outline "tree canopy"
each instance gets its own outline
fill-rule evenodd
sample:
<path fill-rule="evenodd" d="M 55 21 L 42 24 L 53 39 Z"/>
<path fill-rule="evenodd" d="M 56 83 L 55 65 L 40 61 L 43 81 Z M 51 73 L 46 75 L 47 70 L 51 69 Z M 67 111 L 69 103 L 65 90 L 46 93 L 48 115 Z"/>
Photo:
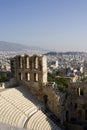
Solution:
<path fill-rule="evenodd" d="M 48 82 L 55 82 L 57 84 L 58 88 L 62 90 L 63 89 L 69 88 L 68 87 L 68 80 L 63 76 L 59 76 L 59 78 L 56 78 L 57 75 L 53 73 L 48 73 Z"/>
<path fill-rule="evenodd" d="M 0 75 L 0 82 L 3 82 L 8 81 L 8 77 L 7 73 L 3 73 L 1 74 Z"/>

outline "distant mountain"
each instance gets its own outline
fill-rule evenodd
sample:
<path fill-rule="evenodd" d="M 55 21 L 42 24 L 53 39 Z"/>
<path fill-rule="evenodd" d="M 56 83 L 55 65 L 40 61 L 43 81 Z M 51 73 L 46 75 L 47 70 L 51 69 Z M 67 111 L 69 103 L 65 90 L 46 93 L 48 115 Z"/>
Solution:
<path fill-rule="evenodd" d="M 16 44 L 15 42 L 15 44 L 10 42 L 0 41 L 0 51 L 16 51 L 26 49 L 26 47 L 20 44 Z"/>
<path fill-rule="evenodd" d="M 59 53 L 55 52 L 51 51 L 52 52 L 48 52 L 44 55 L 57 55 Z"/>
<path fill-rule="evenodd" d="M 28 50 L 33 51 L 45 51 L 45 50 L 39 47 L 35 46 L 21 45 L 23 44 L 14 43 L 2 41 L 0 41 L 0 51 L 30 51 Z"/>
<path fill-rule="evenodd" d="M 55 52 L 51 51 L 44 54 L 48 56 L 50 55 L 50 56 L 63 55 L 78 55 L 87 54 L 86 52 Z"/>

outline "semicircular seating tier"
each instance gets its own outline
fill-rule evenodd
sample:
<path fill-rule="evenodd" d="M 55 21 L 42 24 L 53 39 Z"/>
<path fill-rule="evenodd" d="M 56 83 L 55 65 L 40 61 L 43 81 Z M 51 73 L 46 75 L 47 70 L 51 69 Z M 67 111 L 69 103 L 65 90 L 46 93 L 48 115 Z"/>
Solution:
<path fill-rule="evenodd" d="M 39 101 L 28 91 L 27 90 L 25 87 L 21 86 L 15 88 L 11 88 L 5 89 L 6 90 L 0 92 L 0 122 L 6 124 L 7 124 L 21 128 L 24 128 L 28 130 L 61 130 L 48 116 L 43 113 L 41 109 L 44 109 L 44 105 Z"/>

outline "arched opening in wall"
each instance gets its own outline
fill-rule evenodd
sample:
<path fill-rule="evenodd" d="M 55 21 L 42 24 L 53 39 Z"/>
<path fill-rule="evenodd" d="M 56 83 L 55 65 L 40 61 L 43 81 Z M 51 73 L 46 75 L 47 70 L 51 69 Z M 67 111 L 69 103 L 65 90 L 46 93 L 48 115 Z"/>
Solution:
<path fill-rule="evenodd" d="M 80 90 L 80 95 L 83 96 L 84 94 L 83 89 Z"/>
<path fill-rule="evenodd" d="M 18 58 L 18 62 L 19 68 L 23 68 L 23 60 L 21 56 Z"/>
<path fill-rule="evenodd" d="M 85 111 L 85 120 L 87 120 L 87 108 Z"/>
<path fill-rule="evenodd" d="M 33 67 L 32 65 L 33 61 L 30 57 L 29 59 L 29 67 L 31 71 Z"/>
<path fill-rule="evenodd" d="M 82 110 L 78 110 L 78 120 L 82 120 Z"/>
<path fill-rule="evenodd" d="M 30 81 L 30 73 L 28 72 L 26 73 L 25 74 L 26 81 Z"/>
<path fill-rule="evenodd" d="M 23 78 L 23 77 L 22 73 L 19 73 L 19 80 L 22 80 Z"/>
<path fill-rule="evenodd" d="M 45 108 L 47 111 L 48 109 L 48 97 L 49 96 L 45 95 L 43 97 Z"/>
<path fill-rule="evenodd" d="M 29 68 L 29 57 L 27 55 L 25 58 L 25 68 Z"/>
<path fill-rule="evenodd" d="M 34 57 L 34 68 L 37 69 L 38 69 L 38 57 Z"/>
<path fill-rule="evenodd" d="M 77 95 L 79 96 L 83 96 L 83 89 L 79 87 L 78 89 L 77 87 Z"/>
<path fill-rule="evenodd" d="M 34 73 L 34 82 L 38 82 L 38 73 Z"/>
<path fill-rule="evenodd" d="M 69 111 L 67 109 L 66 114 L 66 120 L 68 123 L 69 119 Z"/>
<path fill-rule="evenodd" d="M 76 110 L 78 106 L 76 102 L 74 105 L 74 109 Z"/>

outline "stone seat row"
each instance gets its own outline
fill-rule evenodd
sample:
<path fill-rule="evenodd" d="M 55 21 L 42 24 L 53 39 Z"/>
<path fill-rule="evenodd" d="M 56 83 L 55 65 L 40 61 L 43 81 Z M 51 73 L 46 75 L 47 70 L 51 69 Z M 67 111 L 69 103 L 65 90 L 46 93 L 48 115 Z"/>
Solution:
<path fill-rule="evenodd" d="M 11 125 L 16 126 L 21 128 L 25 128 L 24 127 L 28 130 L 32 130 L 30 129 L 37 130 L 60 130 L 60 128 L 49 119 L 41 110 L 39 110 L 37 106 L 43 107 L 43 105 L 34 98 L 30 93 L 28 94 L 26 90 L 26 89 L 22 88 L 24 87 L 19 87 L 18 89 L 14 88 L 8 89 L 5 91 L 0 92 L 0 122 Z M 24 91 L 23 93 L 21 92 Z M 24 96 L 25 95 L 27 96 Z"/>
<path fill-rule="evenodd" d="M 13 94 L 11 97 L 9 92 L 9 94 L 6 93 L 5 95 L 6 90 L 5 92 L 4 90 L 4 94 L 2 93 L 1 95 L 5 100 L 13 105 L 19 109 L 23 112 L 26 113 L 27 110 L 33 107 L 37 108 L 38 107 L 34 105 L 34 103 L 22 96 L 17 96 L 17 97 L 16 99 L 13 95 L 15 94 L 13 92 Z M 12 93 L 12 92 L 11 91 L 11 93 Z"/>
<path fill-rule="evenodd" d="M 40 130 L 46 130 L 44 129 L 49 130 L 59 130 L 61 129 L 57 127 L 59 126 L 55 126 L 57 125 L 53 123 L 43 112 L 39 110 L 38 112 L 31 117 L 27 124 L 27 129 Z"/>
<path fill-rule="evenodd" d="M 10 100 L 7 96 L 7 95 L 3 97 L 3 92 L 0 97 L 0 120 L 2 123 L 11 124 L 11 125 L 23 127 L 26 121 L 29 117 L 31 114 L 32 113 L 36 111 L 37 111 L 37 107 L 32 103 L 28 101 L 29 105 L 25 104 L 27 103 L 23 104 L 24 107 L 20 107 L 22 106 L 21 104 L 23 100 L 23 97 L 20 102 L 20 100 L 15 100 L 18 102 L 14 102 L 14 100 L 11 96 L 12 100 Z M 13 100 L 13 104 L 12 102 Z"/>
<path fill-rule="evenodd" d="M 32 103 L 37 104 L 39 103 L 39 106 L 41 104 L 42 107 L 42 103 L 38 102 L 38 100 L 35 100 L 35 97 L 31 95 L 30 93 L 28 93 L 26 89 L 24 90 L 24 88 L 22 86 L 17 88 L 17 89 L 13 88 L 7 90 L 7 91 L 3 91 L 3 97 L 5 95 L 5 98 L 7 96 L 7 98 L 11 98 L 11 97 L 17 100 L 18 99 L 19 100 L 20 98 L 23 98 L 24 99 L 25 98 L 25 100 L 22 101 L 26 101 L 27 103 L 29 103 L 29 98 Z M 19 91 L 20 89 L 18 91 L 18 88 L 21 88 L 21 92 Z M 17 99 L 16 99 L 16 96 L 17 96 Z M 26 97 L 24 95 L 26 95 Z M 22 92 L 24 92 L 22 93 Z M 24 95 L 23 94 L 24 93 Z M 28 97 L 26 98 L 26 97 Z M 34 99 L 33 99 L 34 98 Z"/>
<path fill-rule="evenodd" d="M 18 99 L 8 98 L 7 96 L 3 98 L 5 99 L 5 100 L 17 108 L 24 112 L 31 108 L 31 107 L 35 107 L 36 106 L 32 103 L 28 101 L 29 102 L 25 102 L 22 98 Z"/>
<path fill-rule="evenodd" d="M 2 123 L 10 124 L 14 124 L 16 126 L 21 116 L 25 114 L 20 111 L 15 107 L 11 104 L 7 103 L 9 102 L 4 101 L 2 106 L 1 104 L 0 107 L 0 120 L 2 120 Z"/>

